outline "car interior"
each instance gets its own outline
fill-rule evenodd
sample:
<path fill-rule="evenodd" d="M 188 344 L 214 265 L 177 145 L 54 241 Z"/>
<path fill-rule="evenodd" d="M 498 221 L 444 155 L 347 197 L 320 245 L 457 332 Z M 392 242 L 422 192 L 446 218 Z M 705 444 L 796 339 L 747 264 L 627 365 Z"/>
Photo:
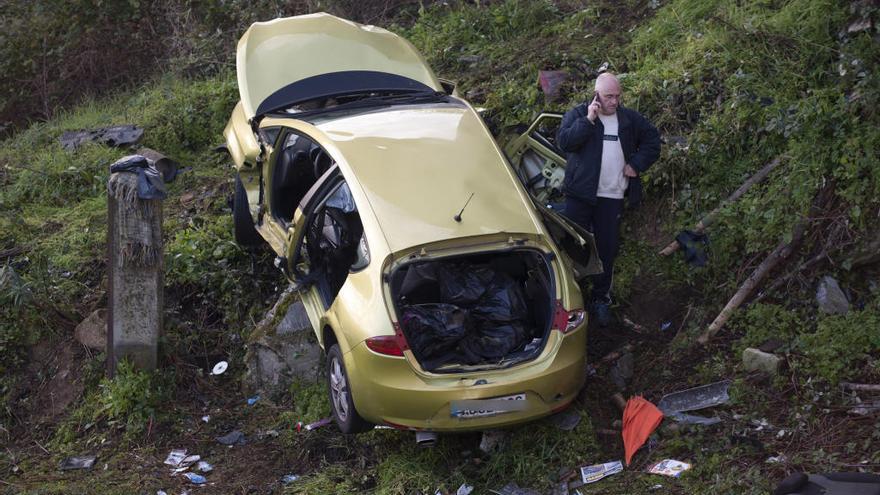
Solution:
<path fill-rule="evenodd" d="M 271 210 L 274 216 L 285 224 L 290 223 L 297 206 L 309 190 L 326 171 L 332 166 L 333 162 L 329 155 L 318 145 L 308 138 L 292 132 L 284 138 L 284 143 L 277 155 L 276 162 L 272 172 L 272 188 L 270 196 Z"/>

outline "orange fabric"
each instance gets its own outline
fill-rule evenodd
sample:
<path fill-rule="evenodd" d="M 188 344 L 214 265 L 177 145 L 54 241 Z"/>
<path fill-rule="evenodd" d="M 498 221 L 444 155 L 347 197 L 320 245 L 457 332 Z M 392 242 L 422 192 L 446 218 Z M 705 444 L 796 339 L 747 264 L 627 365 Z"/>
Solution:
<path fill-rule="evenodd" d="M 640 396 L 636 396 L 629 399 L 624 409 L 622 434 L 625 450 L 625 457 L 626 465 L 629 465 L 634 454 L 645 442 L 662 421 L 663 413 L 654 405 Z"/>

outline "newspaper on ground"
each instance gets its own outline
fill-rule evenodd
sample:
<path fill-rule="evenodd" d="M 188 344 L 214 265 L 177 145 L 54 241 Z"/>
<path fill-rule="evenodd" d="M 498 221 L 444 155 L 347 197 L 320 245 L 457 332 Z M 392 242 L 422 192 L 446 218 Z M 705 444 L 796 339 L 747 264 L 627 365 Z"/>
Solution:
<path fill-rule="evenodd" d="M 649 468 L 648 473 L 657 474 L 674 477 L 679 477 L 681 473 L 691 468 L 691 464 L 672 459 L 664 459 Z"/>
<path fill-rule="evenodd" d="M 621 461 L 614 461 L 612 462 L 580 467 L 582 482 L 585 484 L 592 483 L 614 474 L 621 472 L 623 469 L 623 465 Z"/>

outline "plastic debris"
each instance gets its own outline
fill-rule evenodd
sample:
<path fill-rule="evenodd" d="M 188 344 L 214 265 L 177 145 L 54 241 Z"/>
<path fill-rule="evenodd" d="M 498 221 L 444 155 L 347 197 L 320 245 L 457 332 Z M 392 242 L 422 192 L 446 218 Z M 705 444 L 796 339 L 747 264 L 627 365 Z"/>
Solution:
<path fill-rule="evenodd" d="M 90 469 L 94 466 L 96 460 L 96 456 L 75 456 L 73 457 L 69 457 L 63 460 L 60 465 L 61 470 Z"/>
<path fill-rule="evenodd" d="M 86 142 L 95 142 L 111 146 L 121 147 L 135 144 L 140 140 L 144 133 L 144 129 L 133 125 L 123 125 L 89 130 L 65 131 L 60 138 L 60 140 L 63 148 L 67 151 L 73 151 Z"/>
<path fill-rule="evenodd" d="M 540 69 L 538 78 L 541 89 L 547 98 L 552 100 L 558 97 L 562 86 L 567 80 L 569 76 L 566 71 L 556 70 L 549 71 L 541 70 Z"/>
<path fill-rule="evenodd" d="M 206 423 L 208 423 L 210 420 L 210 415 L 204 415 L 206 416 L 202 416 L 201 420 Z"/>
<path fill-rule="evenodd" d="M 661 331 L 665 331 L 669 329 L 672 325 L 672 322 L 670 321 L 666 321 L 661 324 L 660 329 Z"/>
<path fill-rule="evenodd" d="M 301 427 L 302 423 L 297 423 L 297 430 L 299 431 L 300 428 L 306 431 L 311 431 L 324 426 L 328 425 L 332 423 L 332 418 L 328 417 L 329 418 L 324 418 L 314 422 L 302 426 Z"/>
<path fill-rule="evenodd" d="M 551 421 L 560 429 L 566 431 L 573 431 L 581 421 L 581 416 L 576 410 L 569 409 L 551 416 Z"/>
<path fill-rule="evenodd" d="M 292 483 L 296 481 L 300 478 L 300 476 L 292 474 L 288 474 L 288 475 L 283 476 L 281 480 L 283 484 L 288 484 Z"/>
<path fill-rule="evenodd" d="M 256 402 L 260 400 L 260 396 L 258 395 L 255 396 L 247 399 L 247 405 L 249 406 L 253 406 Z"/>
<path fill-rule="evenodd" d="M 205 461 L 199 461 L 197 464 L 197 468 L 200 472 L 204 472 L 205 473 L 210 472 L 213 470 L 213 466 L 209 463 Z"/>
<path fill-rule="evenodd" d="M 228 363 L 225 361 L 221 361 L 217 363 L 216 363 L 213 368 L 210 374 L 211 375 L 218 375 L 222 374 L 226 371 L 228 367 Z"/>
<path fill-rule="evenodd" d="M 138 197 L 143 200 L 164 199 L 168 196 L 165 186 L 165 181 L 161 172 L 156 168 L 155 163 L 140 155 L 128 155 L 114 162 L 110 167 L 110 173 L 132 173 L 138 175 L 137 190 Z"/>
<path fill-rule="evenodd" d="M 455 495 L 469 495 L 473 492 L 474 488 L 474 486 L 466 484 L 462 484 L 457 490 Z"/>
<path fill-rule="evenodd" d="M 611 462 L 581 467 L 580 470 L 582 482 L 585 484 L 593 483 L 611 475 L 621 472 L 624 468 L 620 460 Z"/>
<path fill-rule="evenodd" d="M 787 457 L 783 454 L 779 454 L 781 455 L 768 457 L 765 461 L 767 463 L 772 464 L 777 463 L 781 464 L 787 462 Z"/>
<path fill-rule="evenodd" d="M 200 485 L 206 483 L 207 479 L 203 476 L 198 474 L 189 472 L 184 474 L 187 479 L 194 484 Z"/>
<path fill-rule="evenodd" d="M 625 450 L 625 462 L 629 465 L 635 452 L 639 449 L 662 421 L 663 413 L 654 405 L 640 396 L 636 396 L 628 400 L 623 413 L 623 423 L 622 434 Z"/>
<path fill-rule="evenodd" d="M 164 463 L 175 467 L 179 466 L 182 461 L 186 458 L 186 449 L 177 449 L 171 451 L 165 460 Z"/>
<path fill-rule="evenodd" d="M 241 431 L 235 430 L 223 436 L 215 438 L 218 442 L 224 445 L 244 445 L 246 441 L 245 435 Z"/>
<path fill-rule="evenodd" d="M 706 265 L 708 261 L 708 251 L 709 243 L 708 236 L 704 233 L 696 232 L 689 230 L 683 230 L 676 236 L 676 240 L 681 247 L 685 262 L 693 266 L 702 267 Z"/>
<path fill-rule="evenodd" d="M 649 468 L 648 473 L 657 474 L 674 477 L 679 477 L 681 473 L 691 468 L 691 464 L 671 459 L 664 459 Z"/>

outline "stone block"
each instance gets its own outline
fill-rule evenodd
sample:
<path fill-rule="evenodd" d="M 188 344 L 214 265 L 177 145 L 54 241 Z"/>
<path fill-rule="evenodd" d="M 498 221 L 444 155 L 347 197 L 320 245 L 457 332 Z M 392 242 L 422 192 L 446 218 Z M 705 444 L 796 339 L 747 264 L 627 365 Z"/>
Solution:
<path fill-rule="evenodd" d="M 756 371 L 771 375 L 776 375 L 781 367 L 782 357 L 753 348 L 748 348 L 743 351 L 742 357 L 744 366 L 747 371 L 752 372 Z"/>
<path fill-rule="evenodd" d="M 99 351 L 105 351 L 107 339 L 107 309 L 101 308 L 93 312 L 76 327 L 75 332 L 75 337 L 78 342 L 92 349 Z"/>

